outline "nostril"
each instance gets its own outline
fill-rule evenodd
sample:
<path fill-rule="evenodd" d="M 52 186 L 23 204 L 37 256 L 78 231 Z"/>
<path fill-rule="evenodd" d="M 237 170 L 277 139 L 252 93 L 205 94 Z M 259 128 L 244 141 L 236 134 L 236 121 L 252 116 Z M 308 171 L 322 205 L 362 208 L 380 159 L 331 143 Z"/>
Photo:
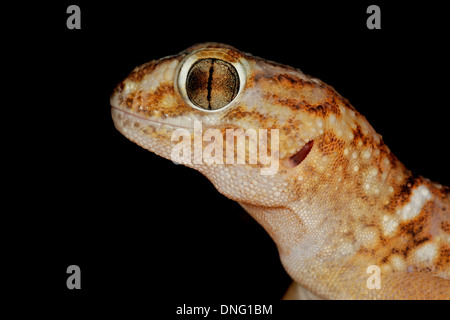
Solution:
<path fill-rule="evenodd" d="M 307 156 L 313 147 L 314 141 L 312 140 L 307 143 L 303 146 L 301 150 L 300 150 L 289 158 L 286 162 L 285 160 L 285 165 L 292 168 L 295 167 L 301 163 Z"/>

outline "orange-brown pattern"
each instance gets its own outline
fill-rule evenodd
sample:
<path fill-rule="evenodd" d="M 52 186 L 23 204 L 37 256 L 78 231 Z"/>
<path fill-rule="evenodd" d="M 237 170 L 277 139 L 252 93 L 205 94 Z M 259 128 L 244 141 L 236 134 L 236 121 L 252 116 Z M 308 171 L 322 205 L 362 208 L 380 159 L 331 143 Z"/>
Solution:
<path fill-rule="evenodd" d="M 176 142 L 171 141 L 171 136 L 176 128 L 185 128 L 192 133 L 194 121 L 201 121 L 203 130 L 218 128 L 226 142 L 226 129 L 278 129 L 280 165 L 275 175 L 260 175 L 261 164 L 219 164 L 193 163 L 187 165 L 203 173 L 222 194 L 238 202 L 264 227 L 277 244 L 282 262 L 295 283 L 289 290 L 287 298 L 372 299 L 450 299 L 450 189 L 413 174 L 395 157 L 363 116 L 330 86 L 293 68 L 252 56 L 225 45 L 208 43 L 194 46 L 177 55 L 150 62 L 134 70 L 115 90 L 111 98 L 113 120 L 116 126 L 125 136 L 147 149 L 169 159 Z M 178 83 L 179 74 L 186 61 L 206 58 L 221 59 L 225 62 L 242 65 L 239 71 L 245 82 L 234 100 L 227 106 L 212 113 L 193 107 L 182 93 L 183 83 Z M 367 286 L 368 268 L 373 264 L 381 269 L 381 289 L 372 289 Z M 203 141 L 203 149 L 209 144 Z"/>

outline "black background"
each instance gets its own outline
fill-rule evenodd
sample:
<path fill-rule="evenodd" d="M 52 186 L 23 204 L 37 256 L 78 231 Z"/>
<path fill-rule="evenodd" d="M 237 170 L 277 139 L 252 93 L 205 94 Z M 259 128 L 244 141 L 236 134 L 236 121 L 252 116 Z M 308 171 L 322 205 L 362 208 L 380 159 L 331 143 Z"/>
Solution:
<path fill-rule="evenodd" d="M 173 309 L 165 309 L 164 304 L 201 303 L 239 301 L 245 303 L 278 301 L 290 282 L 279 261 L 276 247 L 262 228 L 237 204 L 219 194 L 205 177 L 195 171 L 160 158 L 130 142 L 115 130 L 110 115 L 109 97 L 115 85 L 135 67 L 150 60 L 177 53 L 196 43 L 210 41 L 227 43 L 243 51 L 298 68 L 330 84 L 365 116 L 401 161 L 414 172 L 446 185 L 450 184 L 447 153 L 448 149 L 448 26 L 443 8 L 430 2 L 420 6 L 407 2 L 394 5 L 385 1 L 345 3 L 261 2 L 206 3 L 144 2 L 99 3 L 63 2 L 52 5 L 39 4 L 16 9 L 23 15 L 12 25 L 12 29 L 28 22 L 22 37 L 14 38 L 25 58 L 21 60 L 32 88 L 20 95 L 16 107 L 19 114 L 30 118 L 33 126 L 16 131 L 27 131 L 18 148 L 26 155 L 15 161 L 22 168 L 13 189 L 15 206 L 7 212 L 14 218 L 13 252 L 18 256 L 10 262 L 21 274 L 15 281 L 22 292 L 36 291 L 57 303 L 105 302 L 118 301 L 125 305 L 139 301 L 157 301 L 153 306 L 171 314 Z M 371 3 L 381 6 L 382 30 L 368 30 L 366 9 Z M 66 285 L 66 268 L 73 264 L 81 266 L 81 290 L 67 290 Z M 72 3 L 81 7 L 81 30 L 68 30 L 66 9 Z"/>

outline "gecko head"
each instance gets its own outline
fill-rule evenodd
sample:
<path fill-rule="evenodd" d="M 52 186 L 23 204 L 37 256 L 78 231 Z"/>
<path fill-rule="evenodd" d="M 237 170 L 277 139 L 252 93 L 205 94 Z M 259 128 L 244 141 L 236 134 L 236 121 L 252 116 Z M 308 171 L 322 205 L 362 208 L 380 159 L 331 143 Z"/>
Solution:
<path fill-rule="evenodd" d="M 337 121 L 342 113 L 355 114 L 353 108 L 329 86 L 319 80 L 303 74 L 300 70 L 272 62 L 241 52 L 230 46 L 216 43 L 204 43 L 192 47 L 176 55 L 152 61 L 138 67 L 116 87 L 111 97 L 112 115 L 116 128 L 129 139 L 141 146 L 163 157 L 196 169 L 208 177 L 220 192 L 239 202 L 268 206 L 280 206 L 293 196 L 282 192 L 300 170 L 309 170 L 299 165 L 310 157 L 317 158 L 329 123 L 339 123 L 337 135 L 344 135 L 349 126 L 346 121 Z"/>

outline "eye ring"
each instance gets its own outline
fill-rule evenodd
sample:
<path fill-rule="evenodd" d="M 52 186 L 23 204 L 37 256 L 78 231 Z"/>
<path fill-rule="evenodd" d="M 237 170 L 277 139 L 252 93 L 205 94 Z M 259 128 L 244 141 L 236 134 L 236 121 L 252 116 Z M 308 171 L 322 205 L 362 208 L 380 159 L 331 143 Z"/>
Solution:
<path fill-rule="evenodd" d="M 214 49 L 201 49 L 193 52 L 185 57 L 181 62 L 177 74 L 176 85 L 180 94 L 187 104 L 193 108 L 208 113 L 216 113 L 228 108 L 235 103 L 242 92 L 246 82 L 247 75 L 245 61 L 229 54 L 229 50 L 220 48 Z"/>

